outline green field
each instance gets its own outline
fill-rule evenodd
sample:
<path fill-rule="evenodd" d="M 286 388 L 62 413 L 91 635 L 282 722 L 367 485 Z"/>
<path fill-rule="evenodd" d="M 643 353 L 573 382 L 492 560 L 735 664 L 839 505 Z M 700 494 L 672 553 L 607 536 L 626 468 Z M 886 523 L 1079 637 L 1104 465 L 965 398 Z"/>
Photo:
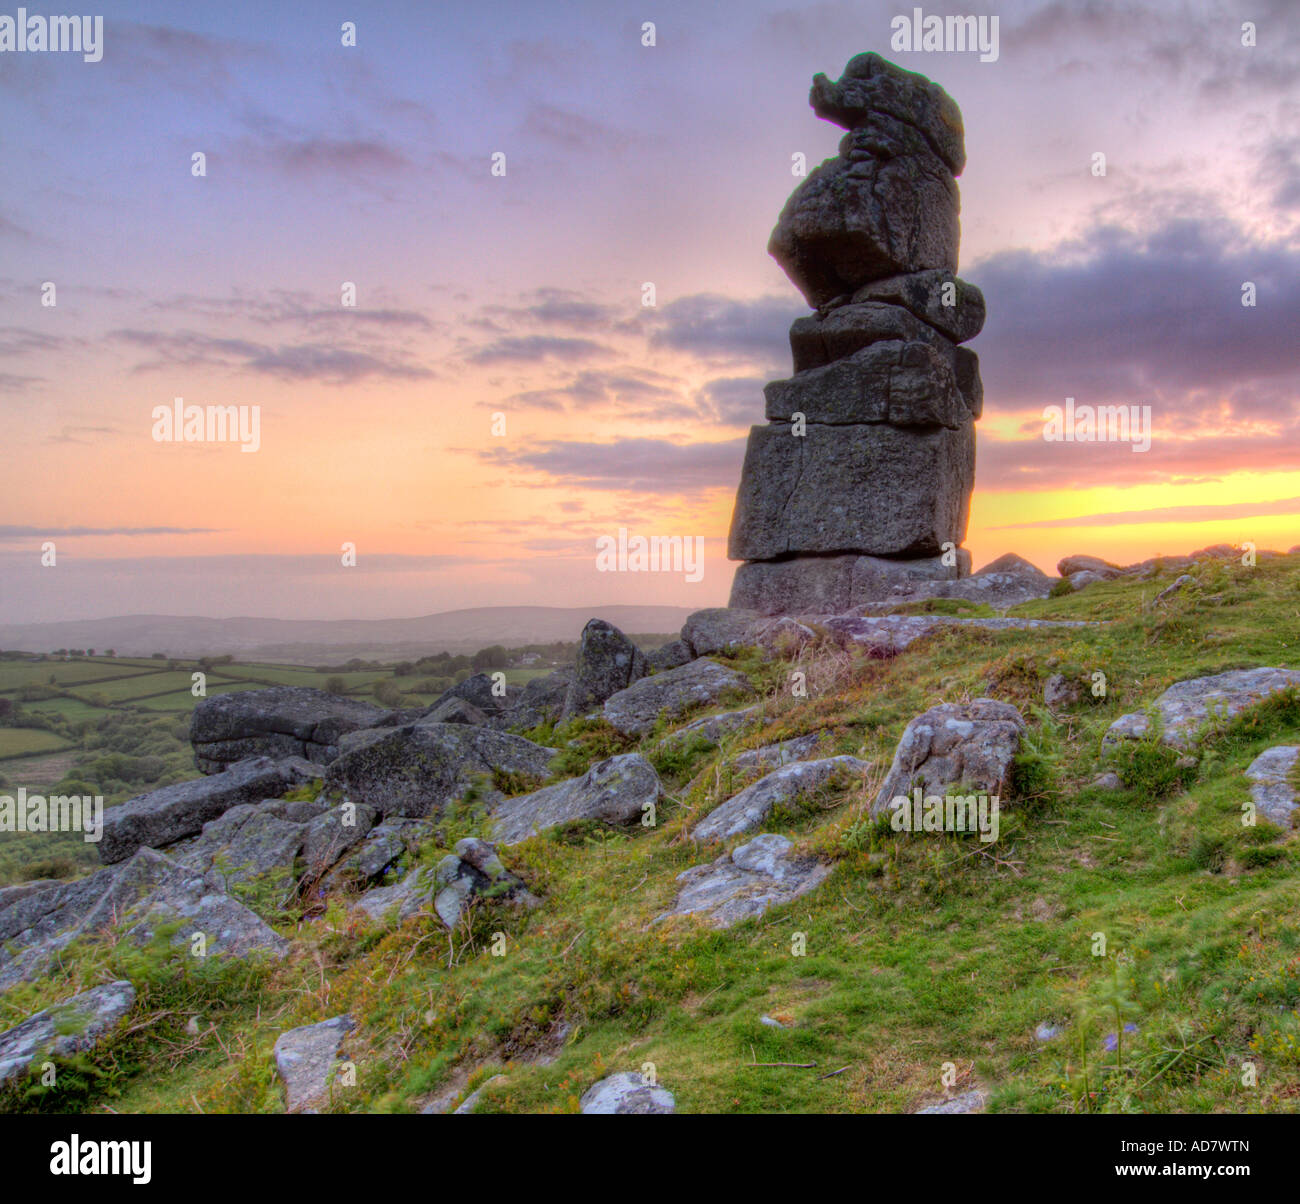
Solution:
<path fill-rule="evenodd" d="M 0 729 L 0 760 L 61 749 L 70 746 L 70 742 L 51 732 L 31 729 Z"/>

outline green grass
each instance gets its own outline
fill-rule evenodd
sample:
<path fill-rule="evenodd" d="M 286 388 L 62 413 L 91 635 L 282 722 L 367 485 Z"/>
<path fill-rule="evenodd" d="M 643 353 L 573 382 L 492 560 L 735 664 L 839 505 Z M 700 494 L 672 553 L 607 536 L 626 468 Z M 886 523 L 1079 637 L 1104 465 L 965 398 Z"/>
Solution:
<path fill-rule="evenodd" d="M 353 922 L 339 903 L 297 930 L 293 955 L 260 978 L 194 984 L 160 975 L 156 995 L 137 1007 L 131 1036 L 97 1054 L 76 1106 L 136 1110 L 281 1111 L 270 1049 L 282 1030 L 349 1011 L 361 1025 L 349 1045 L 359 1082 L 335 1094 L 332 1111 L 415 1111 L 438 1090 L 464 1091 L 500 1072 L 481 1100 L 482 1110 L 569 1112 L 596 1078 L 651 1062 L 683 1112 L 910 1111 L 940 1097 L 943 1069 L 991 1088 L 994 1112 L 1300 1112 L 1300 840 L 1270 825 L 1243 826 L 1244 769 L 1265 747 L 1300 742 L 1300 700 L 1284 696 L 1207 735 L 1192 766 L 1151 742 L 1105 754 L 1101 736 L 1118 715 L 1146 707 L 1174 680 L 1245 666 L 1300 667 L 1293 615 L 1300 613 L 1300 556 L 1246 568 L 1225 562 L 1196 565 L 1193 584 L 1156 609 L 1152 599 L 1171 578 L 1113 582 L 1015 609 L 1024 616 L 1105 619 L 1101 627 L 1008 632 L 939 630 L 892 659 L 871 660 L 821 647 L 803 655 L 810 696 L 790 696 L 787 665 L 730 657 L 763 687 L 774 722 L 711 746 L 656 752 L 660 731 L 637 744 L 594 722 L 547 733 L 563 751 L 553 772 L 579 773 L 596 758 L 633 747 L 654 755 L 667 789 L 656 828 L 603 840 L 592 827 L 547 833 L 501 854 L 544 904 L 532 913 L 484 903 L 450 936 L 427 917 L 377 931 Z M 676 895 L 675 875 L 719 853 L 691 845 L 690 827 L 747 781 L 729 767 L 735 753 L 813 730 L 826 732 L 827 753 L 852 752 L 885 771 L 905 723 L 934 702 L 986 696 L 1016 703 L 1030 724 L 996 846 L 961 837 L 896 834 L 865 817 L 877 778 L 840 784 L 768 824 L 834 865 L 830 879 L 803 899 L 721 933 L 691 919 L 654 924 Z M 127 968 L 121 951 L 99 944 L 65 956 L 55 977 L 0 998 L 0 1023 Z M 1054 719 L 1041 709 L 1042 683 L 1055 672 L 1107 685 Z M 451 817 L 421 856 L 433 860 L 474 822 L 472 815 Z M 179 1039 L 174 997 L 202 1018 L 199 1038 Z M 1113 767 L 1125 785 L 1110 793 L 1090 784 Z M 1255 1064 L 1258 1085 L 1243 1086 L 1243 1062 Z M 1062 1029 L 1050 1042 L 1034 1036 L 1044 1022 Z M 766 1062 L 817 1063 L 814 1069 L 754 1066 Z M 495 933 L 505 934 L 505 956 L 491 953 Z"/>
<path fill-rule="evenodd" d="M 10 728 L 0 728 L 0 760 L 30 755 L 36 753 L 54 751 L 71 746 L 69 742 L 52 732 L 32 729 Z"/>

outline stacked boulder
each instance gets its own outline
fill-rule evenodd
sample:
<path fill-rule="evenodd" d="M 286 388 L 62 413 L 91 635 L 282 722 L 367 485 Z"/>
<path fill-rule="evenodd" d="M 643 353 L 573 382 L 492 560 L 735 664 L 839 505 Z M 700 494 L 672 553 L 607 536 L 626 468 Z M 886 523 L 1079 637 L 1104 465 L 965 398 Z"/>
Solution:
<path fill-rule="evenodd" d="M 736 573 L 730 605 L 766 613 L 836 613 L 888 596 L 900 582 L 959 578 L 970 574 L 970 555 L 962 548 L 974 480 L 975 422 L 982 408 L 978 357 L 960 344 L 980 333 L 985 311 L 981 291 L 958 278 L 959 200 L 955 178 L 965 165 L 963 123 L 957 106 L 938 85 L 869 53 L 852 58 L 839 82 L 816 75 L 809 100 L 816 114 L 847 129 L 837 156 L 824 162 L 791 194 L 767 248 L 817 312 L 790 327 L 794 374 L 765 387 L 767 425 L 752 427 L 730 533 L 729 556 L 745 562 Z"/>

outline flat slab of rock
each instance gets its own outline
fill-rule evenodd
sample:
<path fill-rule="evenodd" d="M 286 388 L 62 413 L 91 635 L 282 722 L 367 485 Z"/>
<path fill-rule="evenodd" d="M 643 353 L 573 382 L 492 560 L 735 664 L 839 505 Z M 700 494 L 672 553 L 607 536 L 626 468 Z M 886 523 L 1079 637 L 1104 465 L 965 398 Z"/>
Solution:
<path fill-rule="evenodd" d="M 351 1015 L 341 1015 L 315 1024 L 286 1031 L 277 1038 L 273 1053 L 277 1071 L 285 1087 L 287 1112 L 315 1111 L 315 1105 L 327 1101 L 338 1061 L 338 1053 L 344 1039 L 356 1026 Z"/>
<path fill-rule="evenodd" d="M 423 722 L 392 729 L 377 729 L 354 733 L 343 738 L 340 755 L 327 767 L 326 786 L 340 788 L 351 802 L 369 805 L 381 816 L 421 817 L 440 813 L 447 805 L 463 796 L 476 777 L 485 782 L 484 795 L 490 800 L 498 794 L 489 783 L 494 770 L 543 778 L 557 750 L 535 744 L 519 736 L 479 726 Z"/>
<path fill-rule="evenodd" d="M 880 616 L 835 616 L 823 620 L 823 626 L 831 633 L 847 641 L 865 645 L 878 654 L 889 655 L 903 650 L 918 639 L 940 629 L 951 627 L 994 631 L 1084 628 L 1098 625 L 1088 621 L 1040 620 L 1000 617 L 974 618 L 934 615 L 884 615 Z"/>
<path fill-rule="evenodd" d="M 911 721 L 904 730 L 887 776 L 871 809 L 874 817 L 885 812 L 897 796 L 911 798 L 915 787 L 921 788 L 926 796 L 943 796 L 959 787 L 961 795 L 980 794 L 1006 799 L 1010 793 L 1010 774 L 1026 725 L 1020 712 L 1009 703 L 983 698 L 967 703 L 939 704 Z"/>
<path fill-rule="evenodd" d="M 967 1114 L 984 1112 L 989 1095 L 984 1090 L 972 1090 L 918 1110 L 917 1114 Z"/>
<path fill-rule="evenodd" d="M 751 725 L 771 722 L 772 717 L 765 714 L 762 703 L 748 707 L 707 716 L 694 720 L 667 734 L 659 744 L 666 747 L 675 744 L 688 742 L 694 737 L 716 744 L 729 735 Z"/>
<path fill-rule="evenodd" d="M 826 733 L 814 732 L 769 745 L 739 753 L 731 761 L 732 768 L 742 772 L 758 769 L 770 770 L 778 767 L 807 759 L 818 748 Z"/>
<path fill-rule="evenodd" d="M 664 794 L 658 774 L 646 759 L 639 754 L 631 753 L 609 758 L 594 765 L 583 775 L 541 789 L 526 795 L 502 800 L 493 807 L 493 836 L 500 844 L 515 844 L 550 827 L 579 820 L 596 820 L 615 825 L 625 826 L 639 823 L 648 810 L 656 806 Z"/>
<path fill-rule="evenodd" d="M 116 981 L 90 989 L 50 1008 L 37 1012 L 18 1025 L 0 1034 L 0 1083 L 19 1077 L 50 1058 L 66 1058 L 76 1053 L 88 1051 L 114 1030 L 135 1004 L 136 991 L 129 981 Z"/>
<path fill-rule="evenodd" d="M 737 608 L 710 608 L 694 612 L 688 617 L 681 631 L 681 638 L 690 650 L 693 658 L 703 657 L 727 652 L 735 648 L 753 643 L 755 628 L 761 617 L 756 611 Z"/>
<path fill-rule="evenodd" d="M 297 756 L 322 765 L 337 755 L 339 738 L 345 733 L 373 725 L 385 715 L 382 708 L 362 700 L 336 696 L 314 688 L 288 686 L 226 693 L 209 697 L 198 703 L 191 717 L 190 737 L 198 767 L 205 773 L 216 773 L 237 762 L 256 756 L 288 757 Z"/>
<path fill-rule="evenodd" d="M 798 557 L 780 561 L 754 561 L 740 565 L 735 573 L 730 601 L 733 607 L 750 609 L 765 615 L 843 615 L 862 605 L 924 588 L 930 581 L 956 579 L 970 573 L 970 553 L 958 548 L 954 564 L 945 564 L 942 556 L 892 560 L 880 557 L 855 555 Z"/>
<path fill-rule="evenodd" d="M 182 926 L 173 939 L 178 945 L 200 931 L 206 936 L 208 955 L 282 957 L 289 943 L 267 926 L 255 913 L 227 895 L 206 885 L 202 877 L 152 849 L 140 849 L 124 862 L 72 882 L 60 882 L 14 899 L 0 908 L 0 991 L 41 974 L 54 954 L 77 937 L 126 927 L 136 939 L 147 939 L 159 925 L 180 922 Z"/>
<path fill-rule="evenodd" d="M 1244 772 L 1251 783 L 1251 794 L 1258 813 L 1273 823 L 1289 830 L 1292 826 L 1294 813 L 1300 808 L 1300 799 L 1292 782 L 1296 765 L 1300 758 L 1300 745 L 1273 747 L 1260 754 Z"/>
<path fill-rule="evenodd" d="M 1213 714 L 1216 718 L 1229 719 L 1257 705 L 1273 693 L 1300 686 L 1300 671 L 1263 667 L 1254 669 L 1236 670 L 1174 683 L 1152 704 L 1161 721 L 1161 743 L 1185 750 L 1194 747 L 1199 730 Z M 1111 725 L 1103 742 L 1109 744 L 1122 739 L 1143 739 L 1150 731 L 1150 718 L 1144 711 L 1123 715 Z"/>
<path fill-rule="evenodd" d="M 764 834 L 709 863 L 691 868 L 678 875 L 679 893 L 672 908 L 656 918 L 658 922 L 677 916 L 700 915 L 707 918 L 713 927 L 723 929 L 750 918 L 760 916 L 773 906 L 788 902 L 812 890 L 830 876 L 831 868 L 815 859 L 794 857 L 792 841 L 778 834 Z"/>
<path fill-rule="evenodd" d="M 762 824 L 776 806 L 789 804 L 838 780 L 848 783 L 870 771 L 870 763 L 851 756 L 843 755 L 815 761 L 796 762 L 782 766 L 722 803 L 693 829 L 692 838 L 698 841 L 719 840 L 752 830 Z"/>
<path fill-rule="evenodd" d="M 235 806 L 277 797 L 300 785 L 322 777 L 319 767 L 299 757 L 280 758 L 254 757 L 229 766 L 220 773 L 162 787 L 105 810 L 103 832 L 97 851 L 105 865 L 123 861 L 141 847 L 162 848 L 184 838 L 199 834 L 204 825 Z"/>
<path fill-rule="evenodd" d="M 671 1092 L 659 1085 L 650 1085 L 641 1074 L 634 1072 L 622 1072 L 596 1082 L 584 1093 L 579 1102 L 581 1114 L 671 1114 L 675 1112 L 675 1100 Z"/>
<path fill-rule="evenodd" d="M 640 680 L 609 698 L 604 705 L 604 717 L 613 727 L 626 734 L 643 735 L 653 729 L 661 713 L 670 719 L 696 706 L 714 703 L 731 692 L 753 692 L 748 677 L 703 657 L 685 665 Z"/>

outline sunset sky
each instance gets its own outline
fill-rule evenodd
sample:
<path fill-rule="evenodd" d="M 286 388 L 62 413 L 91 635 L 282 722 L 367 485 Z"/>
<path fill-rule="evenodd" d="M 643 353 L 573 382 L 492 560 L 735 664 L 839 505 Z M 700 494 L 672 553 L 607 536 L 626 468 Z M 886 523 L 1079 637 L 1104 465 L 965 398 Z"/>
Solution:
<path fill-rule="evenodd" d="M 872 49 L 941 83 L 964 111 L 968 165 L 962 176 L 962 276 L 984 289 L 989 319 L 976 341 L 986 390 L 968 540 L 976 565 L 1013 550 L 1052 572 L 1060 556 L 1083 551 L 1124 562 L 1224 541 L 1285 549 L 1300 542 L 1300 14 L 1294 1 L 923 4 L 925 13 L 998 13 L 1000 56 L 890 51 L 890 19 L 913 4 L 669 0 L 313 3 L 106 4 L 102 62 L 70 54 L 0 53 L 0 390 L 5 454 L 0 496 L 0 619 L 19 622 L 142 613 L 377 619 L 483 605 L 725 604 L 734 567 L 724 546 L 748 426 L 763 421 L 762 383 L 790 373 L 787 327 L 807 306 L 764 249 L 802 151 L 811 166 L 834 153 L 842 130 L 814 117 L 806 98 L 815 71 L 838 77 L 851 54 Z M 1152 447 L 1044 443 L 1042 409 L 1072 396 L 1080 403 L 1151 405 Z M 173 402 L 261 406 L 261 448 L 154 442 L 152 410 Z M 706 538 L 704 576 L 597 573 L 596 538 L 618 531 Z M 357 46 L 341 46 L 341 23 L 357 22 Z M 1256 22 L 1258 45 L 1241 45 L 1241 21 Z M 1241 306 L 1244 281 L 1257 284 L 1258 306 Z M 343 282 L 356 283 L 356 308 L 339 303 Z M 357 545 L 357 568 L 339 563 L 344 542 Z M 656 46 L 642 46 L 642 22 L 656 23 Z M 206 154 L 207 176 L 191 175 L 193 153 Z M 41 305 L 45 281 L 56 283 L 57 306 Z M 52 539 L 58 565 L 39 563 Z"/>

